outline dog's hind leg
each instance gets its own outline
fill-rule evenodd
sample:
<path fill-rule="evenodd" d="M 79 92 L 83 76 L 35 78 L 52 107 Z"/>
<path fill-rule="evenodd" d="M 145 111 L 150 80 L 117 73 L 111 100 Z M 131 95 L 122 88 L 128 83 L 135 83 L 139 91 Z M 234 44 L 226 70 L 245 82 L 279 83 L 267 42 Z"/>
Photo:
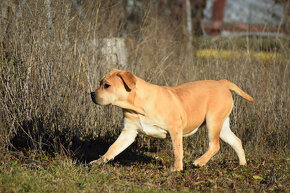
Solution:
<path fill-rule="evenodd" d="M 220 134 L 220 138 L 227 143 L 234 149 L 238 156 L 239 160 L 239 164 L 242 165 L 246 165 L 246 161 L 245 156 L 244 149 L 243 149 L 241 140 L 232 132 L 230 128 L 229 117 L 227 117 L 223 124 L 222 129 Z"/>
<path fill-rule="evenodd" d="M 219 150 L 220 148 L 219 141 L 219 137 L 222 125 L 222 121 L 219 120 L 221 120 L 220 117 L 215 116 L 211 116 L 213 117 L 207 115 L 206 122 L 207 127 L 208 129 L 209 143 L 209 147 L 206 153 L 202 156 L 196 160 L 195 159 L 194 165 L 197 166 L 202 166 L 206 164 Z"/>

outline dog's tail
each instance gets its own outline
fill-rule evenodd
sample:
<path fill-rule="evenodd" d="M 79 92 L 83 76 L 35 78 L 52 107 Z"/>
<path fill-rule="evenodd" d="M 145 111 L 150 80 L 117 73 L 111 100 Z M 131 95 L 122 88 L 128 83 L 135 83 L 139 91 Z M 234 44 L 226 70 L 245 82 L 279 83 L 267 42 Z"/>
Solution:
<path fill-rule="evenodd" d="M 249 95 L 239 88 L 238 86 L 231 82 L 227 80 L 220 80 L 219 82 L 227 86 L 228 88 L 244 98 L 245 99 L 252 102 L 254 101 L 254 98 Z"/>

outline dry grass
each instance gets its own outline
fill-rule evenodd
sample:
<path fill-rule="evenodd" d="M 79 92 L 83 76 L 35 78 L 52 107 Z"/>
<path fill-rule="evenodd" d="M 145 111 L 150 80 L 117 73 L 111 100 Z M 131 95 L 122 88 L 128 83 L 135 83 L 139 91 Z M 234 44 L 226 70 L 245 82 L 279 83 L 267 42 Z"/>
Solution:
<path fill-rule="evenodd" d="M 235 97 L 235 107 L 231 116 L 232 130 L 243 140 L 246 152 L 253 152 L 257 155 L 276 152 L 289 153 L 289 60 L 290 44 L 289 39 L 251 37 L 229 38 L 195 38 L 194 46 L 192 52 L 187 49 L 187 40 L 182 25 L 175 27 L 165 18 L 156 16 L 153 6 L 146 9 L 137 20 L 139 25 L 130 25 L 121 3 L 83 3 L 83 10 L 88 21 L 82 21 L 77 12 L 71 5 L 71 1 L 52 2 L 51 6 L 53 22 L 52 26 L 48 30 L 46 12 L 43 1 L 37 0 L 27 2 L 22 8 L 20 18 L 15 17 L 16 8 L 11 5 L 9 14 L 2 27 L 0 42 L 0 140 L 1 152 L 26 148 L 61 153 L 88 160 L 98 157 L 118 135 L 122 126 L 122 115 L 120 109 L 113 107 L 98 107 L 91 102 L 88 92 L 98 86 L 98 81 L 108 69 L 106 64 L 100 63 L 100 47 L 91 47 L 92 40 L 108 37 L 118 37 L 126 33 L 134 42 L 129 55 L 130 62 L 126 68 L 140 77 L 150 82 L 162 85 L 174 85 L 190 81 L 205 79 L 228 79 L 235 83 L 257 100 L 251 105 L 239 97 Z M 194 53 L 200 48 L 253 52 L 262 50 L 281 54 L 282 59 L 265 61 L 250 57 L 228 58 L 197 58 Z M 207 147 L 206 130 L 204 129 L 194 136 L 185 140 L 186 155 L 189 160 L 194 153 L 204 151 Z M 133 147 L 144 148 L 154 151 L 160 151 L 170 154 L 171 150 L 170 139 L 158 141 L 141 135 Z M 222 146 L 222 152 L 232 151 L 226 146 Z M 71 8 L 69 12 L 66 5 Z"/>

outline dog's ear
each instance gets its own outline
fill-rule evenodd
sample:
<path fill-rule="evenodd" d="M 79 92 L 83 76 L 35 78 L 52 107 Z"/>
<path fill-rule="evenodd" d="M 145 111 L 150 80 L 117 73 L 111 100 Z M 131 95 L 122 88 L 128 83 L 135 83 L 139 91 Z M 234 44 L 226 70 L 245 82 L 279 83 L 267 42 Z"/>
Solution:
<path fill-rule="evenodd" d="M 136 86 L 136 79 L 134 75 L 132 73 L 128 72 L 120 72 L 122 73 L 118 73 L 118 75 L 122 80 L 127 91 L 129 92 L 135 88 Z"/>

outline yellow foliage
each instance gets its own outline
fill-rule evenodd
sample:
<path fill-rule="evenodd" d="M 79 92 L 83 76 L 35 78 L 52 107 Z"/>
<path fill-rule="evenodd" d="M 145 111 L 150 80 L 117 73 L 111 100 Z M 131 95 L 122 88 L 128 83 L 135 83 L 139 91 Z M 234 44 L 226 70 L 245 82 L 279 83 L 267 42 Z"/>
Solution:
<path fill-rule="evenodd" d="M 282 55 L 277 53 L 267 52 L 252 52 L 248 53 L 247 51 L 237 51 L 225 50 L 207 49 L 201 49 L 196 52 L 196 56 L 199 58 L 220 58 L 225 59 L 240 58 L 244 57 L 243 58 L 249 57 L 254 58 L 259 60 L 268 61 L 278 60 L 278 61 L 282 60 Z"/>

